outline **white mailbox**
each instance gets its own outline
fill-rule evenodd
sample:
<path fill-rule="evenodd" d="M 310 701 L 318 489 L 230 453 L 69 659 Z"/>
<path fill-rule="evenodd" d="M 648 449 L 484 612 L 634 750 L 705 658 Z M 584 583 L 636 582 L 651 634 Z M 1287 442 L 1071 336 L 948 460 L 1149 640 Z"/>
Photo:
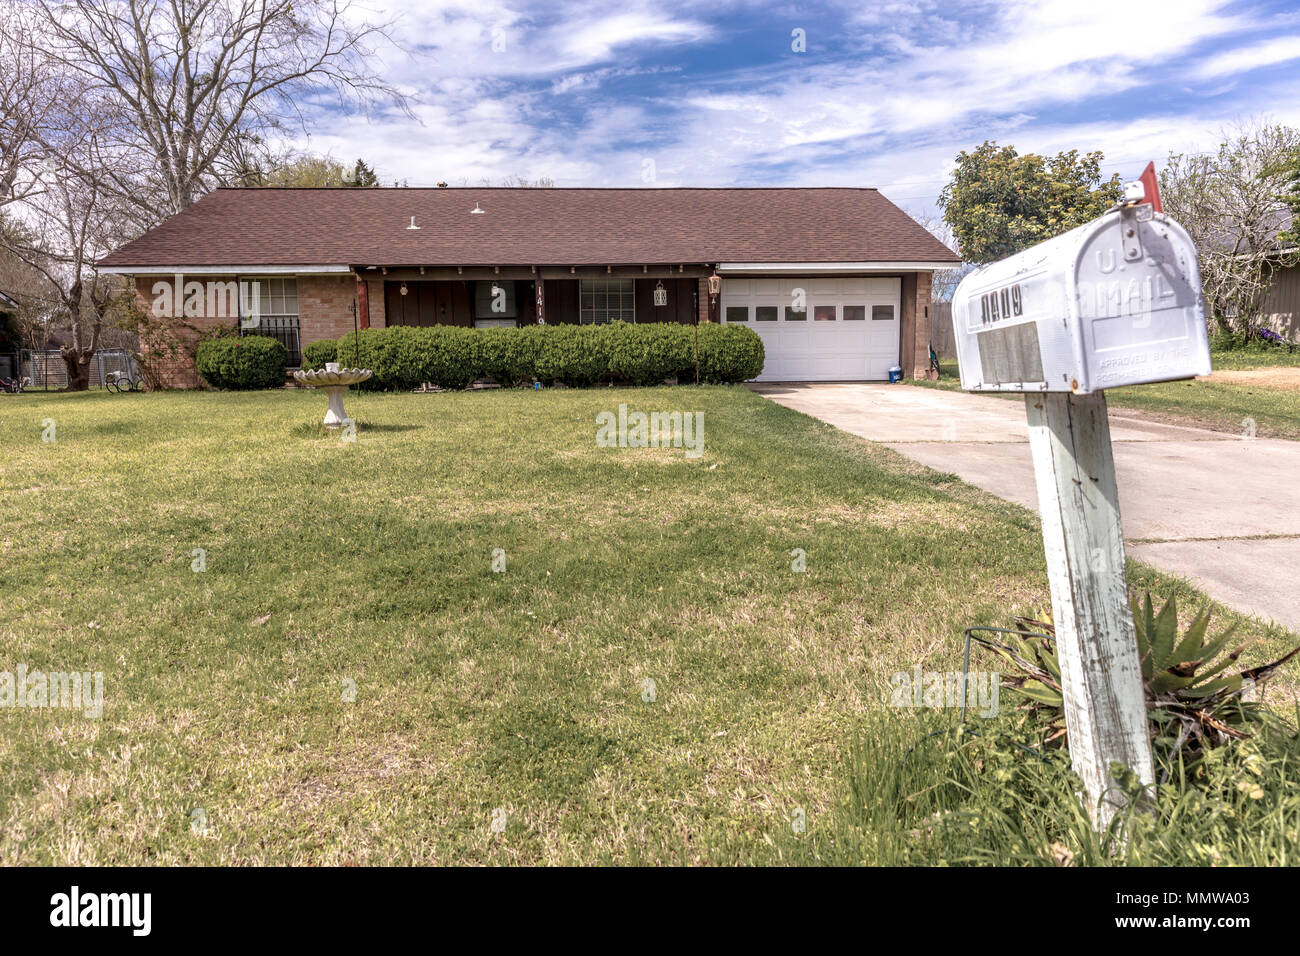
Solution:
<path fill-rule="evenodd" d="M 1058 391 L 1086 394 L 1109 387 L 1191 378 L 1211 371 L 1196 249 L 1184 228 L 1146 203 L 1132 203 L 1111 210 L 1096 220 L 966 276 L 954 294 L 952 313 L 962 389 L 1023 392 Z"/>

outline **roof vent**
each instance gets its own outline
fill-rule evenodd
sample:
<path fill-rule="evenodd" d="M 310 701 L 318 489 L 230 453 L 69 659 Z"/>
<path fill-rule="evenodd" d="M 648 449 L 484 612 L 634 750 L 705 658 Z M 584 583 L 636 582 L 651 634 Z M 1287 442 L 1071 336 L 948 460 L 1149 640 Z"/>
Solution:
<path fill-rule="evenodd" d="M 418 230 L 422 228 L 416 224 L 416 217 L 411 215 L 410 224 L 406 227 L 408 231 L 409 230 Z"/>
<path fill-rule="evenodd" d="M 486 212 L 481 208 L 480 203 L 476 201 L 475 208 L 471 210 L 471 214 L 483 214 Z"/>

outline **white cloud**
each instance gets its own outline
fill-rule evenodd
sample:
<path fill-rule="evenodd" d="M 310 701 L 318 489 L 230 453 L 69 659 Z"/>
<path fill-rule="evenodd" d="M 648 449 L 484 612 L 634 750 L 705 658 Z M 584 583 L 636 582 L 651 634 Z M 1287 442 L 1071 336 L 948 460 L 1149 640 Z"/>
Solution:
<path fill-rule="evenodd" d="M 704 23 L 692 19 L 677 20 L 660 10 L 640 10 L 616 14 L 612 16 L 597 14 L 587 22 L 569 23 L 559 33 L 559 49 L 566 62 L 585 63 L 606 61 L 614 55 L 616 49 L 632 44 L 649 44 L 699 42 L 712 36 L 712 29 Z"/>
<path fill-rule="evenodd" d="M 416 111 L 423 127 L 397 117 L 337 122 L 313 143 L 347 157 L 359 151 L 391 176 L 417 183 L 550 176 L 561 185 L 639 185 L 642 159 L 654 158 L 659 185 L 877 185 L 903 206 L 927 207 L 941 188 L 956 152 L 991 137 L 1026 150 L 1103 149 L 1115 165 L 1157 159 L 1196 140 L 1212 146 L 1218 129 L 1237 117 L 1275 108 L 1281 122 L 1300 122 L 1286 104 L 1300 101 L 1300 84 L 1277 71 L 1234 86 L 1233 74 L 1300 55 L 1293 38 L 1260 43 L 1258 33 L 1289 21 L 1254 21 L 1218 0 L 1088 0 L 1024 0 L 956 6 L 935 0 L 867 6 L 848 0 L 834 16 L 811 17 L 801 5 L 775 9 L 734 0 L 707 9 L 667 0 L 627 0 L 612 15 L 588 0 L 566 0 L 540 9 L 505 0 L 470 3 L 422 1 L 407 21 L 419 24 L 427 56 L 393 63 L 394 73 L 422 90 Z M 773 57 L 755 66 L 752 46 L 728 68 L 713 64 L 731 32 L 758 22 L 783 39 L 792 24 L 808 23 L 809 53 L 794 56 L 775 43 Z M 491 52 L 492 26 L 503 29 L 506 53 Z M 679 70 L 632 85 L 616 79 Z M 1227 81 L 1193 95 L 1208 74 Z M 1210 44 L 1221 51 L 1206 61 L 1193 56 Z"/>
<path fill-rule="evenodd" d="M 1195 71 L 1201 76 L 1208 78 L 1227 76 L 1293 60 L 1300 59 L 1300 34 L 1275 38 L 1253 46 L 1223 52 L 1203 61 Z"/>

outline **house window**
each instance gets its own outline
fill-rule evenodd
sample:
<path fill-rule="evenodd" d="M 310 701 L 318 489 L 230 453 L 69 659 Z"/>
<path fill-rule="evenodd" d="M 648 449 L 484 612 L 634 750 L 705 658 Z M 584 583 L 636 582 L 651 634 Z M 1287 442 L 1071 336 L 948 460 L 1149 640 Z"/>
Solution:
<path fill-rule="evenodd" d="M 837 307 L 834 305 L 819 305 L 814 307 L 814 321 L 836 321 L 836 311 Z"/>
<path fill-rule="evenodd" d="M 894 305 L 872 305 L 872 319 L 875 321 L 892 321 L 894 318 Z"/>
<path fill-rule="evenodd" d="M 798 308 L 789 305 L 785 307 L 785 321 L 805 321 L 807 317 L 807 310 L 806 306 Z"/>
<path fill-rule="evenodd" d="M 776 321 L 778 317 L 778 310 L 777 306 L 755 306 L 755 315 L 756 321 Z"/>
<path fill-rule="evenodd" d="M 475 318 L 480 319 L 513 319 L 517 317 L 515 281 L 479 281 L 475 287 Z"/>
<path fill-rule="evenodd" d="M 749 306 L 728 306 L 726 310 L 726 323 L 743 322 L 748 321 L 749 313 Z"/>
<path fill-rule="evenodd" d="M 582 279 L 580 285 L 580 323 L 585 324 L 601 324 L 617 320 L 635 322 L 634 293 L 634 279 Z"/>
<path fill-rule="evenodd" d="M 246 316 L 241 316 L 240 335 L 262 335 L 278 339 L 287 349 L 289 366 L 301 366 L 299 301 L 296 278 L 290 277 L 241 279 L 241 311 L 255 303 L 259 311 L 255 324 Z"/>
<path fill-rule="evenodd" d="M 862 305 L 846 305 L 843 306 L 843 319 L 846 321 L 865 321 L 866 306 Z"/>

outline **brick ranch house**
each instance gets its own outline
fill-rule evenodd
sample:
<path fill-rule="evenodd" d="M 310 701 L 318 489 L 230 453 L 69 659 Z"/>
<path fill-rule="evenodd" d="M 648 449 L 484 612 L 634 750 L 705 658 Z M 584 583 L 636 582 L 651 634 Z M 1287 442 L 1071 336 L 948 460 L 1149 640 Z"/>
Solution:
<path fill-rule="evenodd" d="M 701 321 L 743 323 L 761 335 L 766 349 L 765 381 L 880 380 L 897 363 L 908 376 L 923 376 L 927 365 L 932 271 L 957 266 L 959 258 L 875 189 L 837 188 L 437 188 L 219 189 L 101 261 L 102 271 L 132 276 L 141 309 L 152 310 L 159 282 L 244 282 L 257 285 L 262 314 L 257 332 L 284 340 L 296 365 L 303 345 L 359 328 L 445 324 L 473 327 L 546 323 Z M 196 387 L 192 342 L 202 328 L 237 322 L 226 315 L 187 315 L 178 335 L 190 344 L 157 363 L 164 386 Z"/>

